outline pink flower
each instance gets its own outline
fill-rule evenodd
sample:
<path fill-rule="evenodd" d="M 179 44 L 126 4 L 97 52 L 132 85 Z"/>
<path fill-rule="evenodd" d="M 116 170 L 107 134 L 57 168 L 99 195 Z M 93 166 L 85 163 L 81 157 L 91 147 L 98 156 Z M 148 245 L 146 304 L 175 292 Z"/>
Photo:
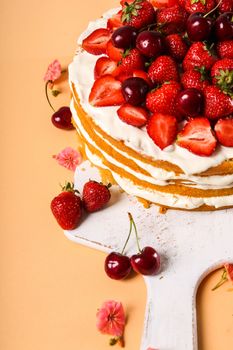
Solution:
<path fill-rule="evenodd" d="M 106 334 L 112 335 L 117 337 L 121 337 L 123 335 L 125 324 L 125 316 L 123 307 L 121 303 L 120 302 L 112 301 L 106 301 L 98 311 L 97 314 L 97 327 L 100 332 Z"/>
<path fill-rule="evenodd" d="M 157 350 L 159 349 L 152 348 L 150 347 L 146 350 Z"/>
<path fill-rule="evenodd" d="M 227 273 L 227 277 L 228 279 L 229 280 L 233 282 L 233 264 L 227 263 L 224 265 L 224 267 Z"/>
<path fill-rule="evenodd" d="M 58 79 L 61 75 L 61 73 L 62 71 L 60 62 L 56 59 L 49 65 L 45 74 L 44 79 L 45 82 L 51 81 L 53 82 Z"/>
<path fill-rule="evenodd" d="M 65 149 L 61 151 L 58 155 L 53 155 L 53 158 L 57 160 L 59 164 L 60 165 L 70 170 L 75 171 L 77 165 L 81 164 L 82 160 L 82 158 L 81 153 L 70 147 L 66 147 Z"/>

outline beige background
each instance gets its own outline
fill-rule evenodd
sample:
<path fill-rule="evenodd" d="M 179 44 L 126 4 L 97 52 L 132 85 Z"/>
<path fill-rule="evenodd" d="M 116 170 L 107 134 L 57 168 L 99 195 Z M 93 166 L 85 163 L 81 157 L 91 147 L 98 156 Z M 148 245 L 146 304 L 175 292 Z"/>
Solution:
<path fill-rule="evenodd" d="M 76 39 L 89 20 L 99 16 L 110 7 L 117 4 L 117 1 L 71 0 L 57 1 L 2 0 L 0 17 L 1 53 L 0 59 L 1 81 L 1 203 L 0 274 L 1 278 L 0 291 L 0 349 L 5 350 L 72 350 L 109 349 L 107 337 L 98 334 L 95 327 L 95 315 L 97 307 L 105 300 L 111 298 L 122 301 L 129 317 L 125 335 L 127 350 L 139 349 L 143 322 L 146 292 L 142 278 L 138 277 L 122 282 L 116 282 L 107 278 L 103 271 L 104 254 L 72 243 L 67 240 L 51 215 L 49 207 L 50 201 L 59 190 L 59 183 L 72 178 L 72 173 L 58 165 L 51 157 L 65 147 L 76 145 L 75 133 L 62 131 L 54 128 L 50 121 L 51 111 L 45 100 L 43 76 L 47 66 L 53 59 L 58 58 L 65 67 L 74 55 Z M 230 284 L 226 284 L 222 289 L 214 293 L 210 293 L 210 288 L 219 277 L 219 271 L 206 283 L 202 291 L 199 306 L 201 314 L 200 331 L 202 335 L 202 350 L 229 350 L 233 348 L 233 293 L 229 292 Z M 69 104 L 69 91 L 66 83 L 62 82 L 59 86 L 64 92 L 54 102 L 57 108 L 63 104 Z"/>

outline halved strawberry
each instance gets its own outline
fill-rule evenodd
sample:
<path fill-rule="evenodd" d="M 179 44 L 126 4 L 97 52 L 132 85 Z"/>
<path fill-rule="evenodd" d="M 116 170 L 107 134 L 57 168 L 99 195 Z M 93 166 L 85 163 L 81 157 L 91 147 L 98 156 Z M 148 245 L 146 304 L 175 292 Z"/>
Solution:
<path fill-rule="evenodd" d="M 120 74 L 116 78 L 122 82 L 127 79 L 131 77 L 138 77 L 143 79 L 147 82 L 149 86 L 153 86 L 152 82 L 148 75 L 145 71 L 141 70 L 135 70 L 131 73 L 120 72 Z"/>
<path fill-rule="evenodd" d="M 212 131 L 210 123 L 208 119 L 202 117 L 198 117 L 194 119 L 190 119 L 185 125 L 182 131 L 178 135 L 177 140 L 177 144 L 182 147 L 187 149 L 191 152 L 197 155 L 202 156 L 210 156 L 214 151 L 216 147 L 217 142 L 215 137 Z"/>
<path fill-rule="evenodd" d="M 151 80 L 146 72 L 142 70 L 134 70 L 133 73 L 133 77 L 138 77 L 143 79 L 147 82 L 149 86 L 153 86 L 153 84 Z"/>
<path fill-rule="evenodd" d="M 89 103 L 93 106 L 98 107 L 109 106 L 120 105 L 124 103 L 124 98 L 122 94 L 121 87 L 121 82 L 117 80 L 113 77 L 110 75 L 106 75 L 97 79 L 94 83 L 91 90 L 89 97 Z"/>
<path fill-rule="evenodd" d="M 156 145 L 162 149 L 162 150 L 173 143 L 176 137 L 178 129 L 178 124 L 177 120 L 175 116 L 158 113 L 156 113 L 152 115 L 152 116 L 149 120 L 148 124 L 147 125 L 147 130 L 148 134 L 152 139 Z"/>
<path fill-rule="evenodd" d="M 104 75 L 111 75 L 115 77 L 115 76 L 119 75 L 120 71 L 120 69 L 115 61 L 112 60 L 107 57 L 100 57 L 96 62 L 94 69 L 94 75 L 95 79 L 96 79 Z"/>
<path fill-rule="evenodd" d="M 119 48 L 117 48 L 113 45 L 111 39 L 107 44 L 106 48 L 106 52 L 110 59 L 114 60 L 114 61 L 118 62 L 122 59 L 124 52 L 124 50 Z"/>
<path fill-rule="evenodd" d="M 227 147 L 233 147 L 233 119 L 219 119 L 215 126 L 215 131 L 218 141 L 223 145 Z"/>
<path fill-rule="evenodd" d="M 140 127 L 144 126 L 147 122 L 149 115 L 148 117 L 148 113 L 144 108 L 140 107 L 133 106 L 129 104 L 124 104 L 118 109 L 117 113 L 120 119 L 124 122 L 131 125 L 136 127 Z"/>
<path fill-rule="evenodd" d="M 82 44 L 82 48 L 88 52 L 94 55 L 98 55 L 106 53 L 107 42 L 108 42 L 111 36 L 110 30 L 105 28 L 99 28 L 94 31 L 87 37 L 83 40 Z"/>
<path fill-rule="evenodd" d="M 107 24 L 107 28 L 111 30 L 112 31 L 113 31 L 118 28 L 122 26 L 123 26 L 123 24 L 121 20 L 122 13 L 121 9 L 119 12 L 115 14 L 110 18 L 108 19 Z"/>

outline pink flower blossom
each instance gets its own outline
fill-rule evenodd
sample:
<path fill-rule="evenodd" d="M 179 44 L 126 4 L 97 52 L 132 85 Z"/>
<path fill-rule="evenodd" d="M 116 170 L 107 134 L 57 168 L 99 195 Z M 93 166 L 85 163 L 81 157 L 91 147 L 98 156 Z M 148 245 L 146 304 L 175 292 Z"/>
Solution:
<path fill-rule="evenodd" d="M 57 160 L 59 164 L 60 165 L 70 170 L 75 171 L 76 167 L 82 162 L 82 157 L 80 153 L 76 150 L 70 147 L 66 147 L 65 149 L 61 151 L 58 155 L 53 155 L 53 158 Z"/>
<path fill-rule="evenodd" d="M 61 75 L 61 73 L 62 71 L 60 62 L 56 59 L 49 65 L 45 74 L 44 79 L 45 82 L 51 81 L 53 82 L 58 79 Z"/>
<path fill-rule="evenodd" d="M 106 334 L 112 335 L 117 337 L 121 337 L 123 335 L 125 324 L 125 316 L 123 307 L 121 303 L 120 302 L 112 301 L 106 301 L 98 311 L 97 314 L 97 327 L 100 332 Z"/>
<path fill-rule="evenodd" d="M 233 264 L 227 263 L 224 265 L 224 267 L 227 273 L 227 277 L 228 279 L 229 280 L 233 282 Z"/>
<path fill-rule="evenodd" d="M 152 348 L 150 347 L 146 350 L 157 350 L 159 349 Z"/>

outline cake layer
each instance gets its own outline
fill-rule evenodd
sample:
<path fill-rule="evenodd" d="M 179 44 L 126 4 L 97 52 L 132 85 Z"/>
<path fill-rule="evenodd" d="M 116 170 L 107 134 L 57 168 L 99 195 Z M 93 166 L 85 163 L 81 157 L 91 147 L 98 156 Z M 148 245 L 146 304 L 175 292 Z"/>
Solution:
<path fill-rule="evenodd" d="M 185 179 L 186 174 L 175 175 L 174 173 L 165 171 L 150 164 L 150 168 L 153 168 L 153 172 L 158 172 L 166 173 L 167 180 L 159 180 L 157 176 L 153 176 L 142 167 L 138 166 L 132 158 L 127 158 L 127 152 L 123 156 L 122 147 L 122 142 L 114 140 L 114 147 L 110 142 L 105 140 L 105 133 L 100 131 L 98 126 L 96 126 L 92 118 L 87 115 L 78 102 L 78 97 L 74 90 L 74 96 L 75 100 L 71 104 L 71 108 L 75 124 L 80 135 L 85 145 L 87 157 L 97 166 L 110 170 L 117 183 L 127 192 L 145 199 L 151 202 L 160 204 L 164 206 L 190 210 L 196 209 L 207 210 L 225 207 L 233 206 L 233 188 L 232 183 L 233 175 L 217 176 L 210 176 L 206 177 L 202 176 L 197 177 L 193 176 L 192 178 L 196 183 Z M 219 187 L 215 182 L 219 183 L 219 181 L 226 182 Z M 118 142 L 118 151 L 115 143 Z M 97 127 L 99 134 L 95 131 Z M 174 179 L 170 176 L 174 174 Z M 198 184 L 201 180 L 203 182 Z"/>

